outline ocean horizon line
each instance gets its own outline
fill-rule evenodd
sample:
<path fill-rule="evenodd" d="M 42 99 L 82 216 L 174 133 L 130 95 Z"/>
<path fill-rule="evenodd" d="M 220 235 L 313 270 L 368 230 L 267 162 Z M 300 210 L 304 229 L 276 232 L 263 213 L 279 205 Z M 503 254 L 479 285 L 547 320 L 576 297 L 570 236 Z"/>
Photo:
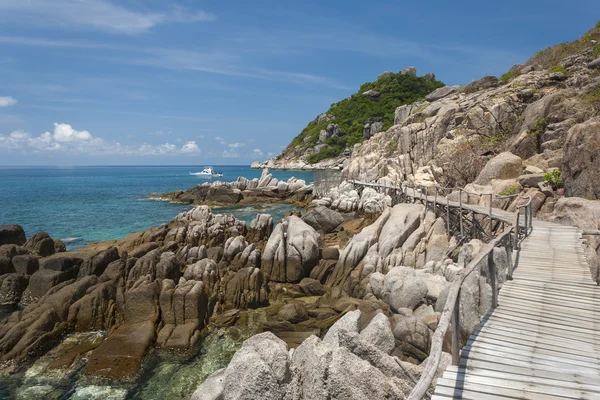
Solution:
<path fill-rule="evenodd" d="M 83 168 L 115 167 L 202 167 L 207 166 L 212 164 L 205 163 L 206 164 L 187 164 L 183 165 L 173 164 L 117 164 L 113 165 L 109 164 L 87 165 L 0 165 L 0 169 L 17 168 L 76 168 L 74 167 Z M 213 164 L 211 166 L 223 167 L 250 167 L 252 164 Z"/>

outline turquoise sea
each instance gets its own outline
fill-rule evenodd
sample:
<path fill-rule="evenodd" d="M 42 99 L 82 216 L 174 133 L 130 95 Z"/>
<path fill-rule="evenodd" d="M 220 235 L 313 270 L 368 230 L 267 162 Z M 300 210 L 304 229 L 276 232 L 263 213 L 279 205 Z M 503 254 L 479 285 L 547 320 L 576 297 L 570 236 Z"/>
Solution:
<path fill-rule="evenodd" d="M 201 171 L 204 166 L 92 166 L 88 167 L 0 167 L 0 224 L 17 223 L 25 229 L 27 237 L 39 231 L 48 232 L 52 238 L 62 239 L 70 250 L 85 246 L 88 242 L 122 238 L 129 234 L 168 222 L 177 214 L 190 208 L 189 206 L 149 200 L 148 194 L 187 189 L 200 183 L 217 180 L 232 181 L 242 176 L 252 179 L 261 175 L 261 170 L 253 170 L 246 166 L 214 166 L 215 170 L 223 173 L 223 177 L 210 179 L 194 176 L 189 173 Z M 257 212 L 271 212 L 276 220 L 292 207 L 285 205 L 272 205 L 262 209 L 247 207 L 231 207 L 224 210 L 248 222 L 253 219 Z M 309 182 L 313 180 L 313 173 L 304 171 L 271 171 L 276 178 L 286 180 L 292 176 Z"/>

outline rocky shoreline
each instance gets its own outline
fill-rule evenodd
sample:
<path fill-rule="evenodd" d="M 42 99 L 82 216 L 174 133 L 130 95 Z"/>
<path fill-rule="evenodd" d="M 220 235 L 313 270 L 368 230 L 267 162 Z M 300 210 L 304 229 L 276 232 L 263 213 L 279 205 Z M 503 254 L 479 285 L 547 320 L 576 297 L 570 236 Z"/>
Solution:
<path fill-rule="evenodd" d="M 16 374 L 47 358 L 54 360 L 43 368 L 44 374 L 67 370 L 79 378 L 117 387 L 137 382 L 150 354 L 167 351 L 193 357 L 210 337 L 235 337 L 240 348 L 229 364 L 223 359 L 194 395 L 193 399 L 244 398 L 248 392 L 266 398 L 320 398 L 328 396 L 361 399 L 368 393 L 397 398 L 406 395 L 421 372 L 450 282 L 485 245 L 478 238 L 461 243 L 447 228 L 445 221 L 418 203 L 393 205 L 391 196 L 366 188 L 359 193 L 345 181 L 318 199 L 312 197 L 312 186 L 300 181 L 277 182 L 264 170 L 261 179 L 208 184 L 160 196 L 197 205 L 166 224 L 116 240 L 92 244 L 78 251 L 66 252 L 63 244 L 40 232 L 27 240 L 19 225 L 0 226 L 0 299 L 16 309 L 0 325 L 0 358 L 3 374 Z M 535 201 L 534 213 L 542 218 L 588 227 L 600 222 L 597 202 L 561 196 L 535 179 L 535 170 L 508 152 L 491 159 L 468 190 L 472 193 L 496 192 L 518 181 Z M 490 283 L 484 268 L 471 276 L 462 295 L 461 333 L 464 341 L 478 325 L 491 299 Z M 200 204 L 240 204 L 255 201 L 294 202 L 305 205 L 300 212 L 275 222 L 269 214 L 258 214 L 249 224 Z M 506 278 L 509 254 L 498 248 L 494 253 L 500 286 Z M 485 197 L 465 194 L 464 203 L 479 204 Z M 507 199 L 493 206 L 512 210 L 516 202 Z M 591 258 L 596 253 L 593 240 L 587 248 Z M 189 384 L 187 396 L 196 388 Z M 326 377 L 313 371 L 328 371 Z"/>
<path fill-rule="evenodd" d="M 261 178 L 248 179 L 240 176 L 235 182 L 207 182 L 187 190 L 149 195 L 150 200 L 167 201 L 175 203 L 184 204 L 218 206 L 226 206 L 262 203 L 287 203 L 305 207 L 312 199 L 313 185 L 303 180 L 292 177 L 285 181 L 279 181 L 276 177 L 275 179 L 266 168 L 262 170 Z"/>
<path fill-rule="evenodd" d="M 232 216 L 215 214 L 205 204 L 180 214 L 167 224 L 131 235 L 124 239 L 93 244 L 74 252 L 66 252 L 43 232 L 26 241 L 22 229 L 17 225 L 2 226 L 0 233 L 3 271 L 0 275 L 0 294 L 4 302 L 22 306 L 0 324 L 0 358 L 13 374 L 48 354 L 59 355 L 50 369 L 72 369 L 82 376 L 120 382 L 136 380 L 147 354 L 154 348 L 194 354 L 204 333 L 234 326 L 247 334 L 270 331 L 288 346 L 295 348 L 312 336 L 322 337 L 336 321 L 354 310 L 360 310 L 368 321 L 380 312 L 385 321 L 400 309 L 406 318 L 417 312 L 416 322 L 427 314 L 429 323 L 412 322 L 402 329 L 424 329 L 428 338 L 435 324 L 434 304 L 447 278 L 432 276 L 433 263 L 425 275 L 406 275 L 405 267 L 395 267 L 399 251 L 413 252 L 420 266 L 430 252 L 438 254 L 424 243 L 442 226 L 420 206 L 397 206 L 382 213 L 338 212 L 314 203 L 300 217 L 292 215 L 275 224 L 269 214 L 260 214 L 248 225 Z M 282 184 L 273 181 L 266 170 L 256 187 L 239 188 L 243 179 L 227 184 L 213 184 L 191 189 L 186 201 L 197 204 L 205 193 L 212 190 L 239 191 L 246 198 L 277 195 L 277 201 L 311 201 L 310 185 L 291 180 Z M 382 292 L 370 290 L 370 274 L 355 278 L 352 266 L 368 255 L 363 253 L 365 241 L 386 243 L 386 262 L 380 283 L 392 290 L 398 276 L 403 276 L 419 288 L 414 296 L 399 303 Z M 403 333 L 393 339 L 394 357 L 419 364 L 427 355 L 427 338 L 408 340 Z M 76 346 L 66 344 L 66 338 L 88 332 L 104 332 L 95 336 L 81 336 Z M 389 243 L 389 237 L 397 235 L 412 243 L 402 248 L 403 240 Z"/>

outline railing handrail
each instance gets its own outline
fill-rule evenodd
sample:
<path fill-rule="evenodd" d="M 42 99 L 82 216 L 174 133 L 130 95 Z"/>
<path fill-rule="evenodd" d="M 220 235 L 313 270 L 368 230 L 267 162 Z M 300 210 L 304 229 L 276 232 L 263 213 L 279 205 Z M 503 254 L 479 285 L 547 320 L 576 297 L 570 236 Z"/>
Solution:
<path fill-rule="evenodd" d="M 503 242 L 508 235 L 509 238 L 512 230 L 507 230 L 487 244 L 485 248 L 469 263 L 467 267 L 458 273 L 450 287 L 444 307 L 437 328 L 433 334 L 431 348 L 427 362 L 419 380 L 411 392 L 408 398 L 410 400 L 420 400 L 430 387 L 438 368 L 442 352 L 444 338 L 450 325 L 450 319 L 455 311 L 461 288 L 466 278 L 477 268 L 482 261 L 492 253 L 495 247 Z M 496 305 L 492 304 L 492 308 Z"/>
<path fill-rule="evenodd" d="M 506 221 L 509 225 L 509 229 L 504 230 L 499 236 L 491 240 L 486 246 L 455 278 L 450 287 L 438 325 L 432 337 L 430 351 L 428 359 L 420 378 L 409 395 L 408 400 L 420 400 L 428 390 L 432 383 L 440 363 L 444 339 L 453 318 L 452 358 L 454 366 L 459 364 L 460 343 L 459 300 L 460 292 L 465 280 L 476 268 L 480 267 L 480 263 L 487 257 L 488 261 L 488 272 L 492 287 L 492 309 L 497 306 L 498 289 L 497 288 L 495 264 L 493 260 L 493 249 L 508 239 L 509 243 L 507 251 L 511 248 L 510 243 L 514 232 L 514 248 L 517 249 L 520 241 L 519 235 L 522 227 L 519 221 L 520 212 L 525 209 L 524 237 L 527 237 L 532 229 L 532 196 L 523 196 L 519 194 L 503 195 L 497 195 L 493 193 L 473 193 L 465 191 L 463 187 L 455 188 L 443 188 L 437 185 L 432 185 L 435 189 L 434 208 L 438 200 L 438 189 L 446 189 L 459 192 L 459 206 L 462 214 L 462 194 L 482 196 L 490 196 L 490 201 L 488 214 L 492 225 L 493 211 L 492 203 L 494 198 L 499 199 L 516 198 L 526 200 L 525 204 L 515 205 L 514 222 Z M 424 185 L 418 185 L 410 186 L 403 183 L 400 187 L 386 184 L 370 183 L 353 180 L 347 180 L 350 184 L 385 188 L 386 189 L 399 190 L 404 194 L 410 196 L 408 189 L 413 189 L 412 197 L 416 198 L 417 188 L 421 194 L 418 198 L 422 201 L 422 188 L 426 188 L 425 203 L 427 207 L 428 190 Z M 447 195 L 446 197 L 446 207 L 450 207 Z M 512 266 L 507 273 L 512 277 Z M 493 234 L 490 225 L 490 238 Z M 462 217 L 461 220 L 461 233 L 462 231 Z"/>

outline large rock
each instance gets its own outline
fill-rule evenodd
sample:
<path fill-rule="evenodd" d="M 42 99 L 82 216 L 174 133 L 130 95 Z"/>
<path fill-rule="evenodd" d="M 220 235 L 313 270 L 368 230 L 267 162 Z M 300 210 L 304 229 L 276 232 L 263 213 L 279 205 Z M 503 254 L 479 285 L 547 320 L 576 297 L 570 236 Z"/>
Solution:
<path fill-rule="evenodd" d="M 339 335 L 342 330 L 350 332 L 359 333 L 360 321 L 361 314 L 360 310 L 355 310 L 347 313 L 341 318 L 333 325 L 329 329 L 327 333 L 323 339 L 323 343 L 333 346 L 339 346 Z"/>
<path fill-rule="evenodd" d="M 113 247 L 108 249 L 101 251 L 89 258 L 84 260 L 80 267 L 78 277 L 80 278 L 88 275 L 92 275 L 100 276 L 111 262 L 118 260 L 119 256 L 117 248 Z"/>
<path fill-rule="evenodd" d="M 325 233 L 330 233 L 337 227 L 344 222 L 344 217 L 339 213 L 324 206 L 318 206 L 305 214 L 301 219 L 316 230 Z"/>
<path fill-rule="evenodd" d="M 422 320 L 413 316 L 408 316 L 394 315 L 394 323 L 393 332 L 395 338 L 402 342 L 408 343 L 424 353 L 428 353 L 431 340 L 432 332 Z"/>
<path fill-rule="evenodd" d="M 564 148 L 565 151 L 563 160 L 562 175 L 566 195 L 591 198 L 596 199 L 600 199 L 600 168 L 598 168 L 598 163 L 600 159 L 600 117 L 595 117 L 583 123 L 573 126 L 569 131 L 567 139 Z"/>
<path fill-rule="evenodd" d="M 522 162 L 521 158 L 509 152 L 504 152 L 493 158 L 487 163 L 476 179 L 475 183 L 479 185 L 487 185 L 494 179 L 508 179 L 517 178 L 521 175 L 522 169 Z"/>
<path fill-rule="evenodd" d="M 250 227 L 250 231 L 247 237 L 252 242 L 256 242 L 262 240 L 267 240 L 271 234 L 273 229 L 273 217 L 269 214 L 257 214 L 255 218 L 251 222 Z"/>
<path fill-rule="evenodd" d="M 384 300 L 391 306 L 394 311 L 403 308 L 414 309 L 423 302 L 428 292 L 428 288 L 424 281 L 416 275 L 413 269 L 404 267 L 394 267 L 388 272 L 384 284 Z M 385 295 L 389 287 L 389 296 Z"/>
<path fill-rule="evenodd" d="M 28 254 L 26 255 L 18 255 L 12 258 L 12 263 L 16 273 L 24 275 L 31 275 L 39 269 L 39 264 L 38 257 L 34 255 Z"/>
<path fill-rule="evenodd" d="M 284 305 L 281 309 L 277 314 L 277 318 L 281 320 L 291 322 L 289 323 L 295 324 L 307 320 L 309 317 L 307 309 L 304 303 L 292 303 Z"/>
<path fill-rule="evenodd" d="M 224 385 L 225 371 L 225 367 L 216 371 L 212 374 L 196 389 L 192 395 L 191 400 L 223 400 Z"/>
<path fill-rule="evenodd" d="M 313 336 L 305 340 L 293 353 L 291 362 L 292 370 L 291 399 L 299 400 L 338 399 L 359 400 L 371 398 L 376 399 L 404 399 L 410 390 L 404 370 L 389 356 L 375 347 L 361 340 L 357 334 L 344 331 L 343 334 L 345 346 L 333 347 Z"/>
<path fill-rule="evenodd" d="M 77 277 L 78 267 L 64 270 L 41 269 L 32 274 L 29 281 L 29 284 L 24 294 L 24 298 L 28 301 L 35 301 L 43 296 L 52 288 L 61 283 Z"/>
<path fill-rule="evenodd" d="M 231 262 L 237 254 L 242 253 L 248 244 L 243 236 L 239 236 L 235 237 L 232 237 L 227 240 L 224 246 L 224 251 L 223 255 L 226 261 Z"/>
<path fill-rule="evenodd" d="M 85 374 L 98 376 L 111 379 L 119 379 L 128 378 L 137 373 L 147 352 L 153 344 L 156 338 L 154 323 L 151 321 L 143 321 L 135 323 L 128 323 L 120 325 L 116 330 L 111 333 L 105 341 L 88 356 L 88 362 L 82 370 Z"/>
<path fill-rule="evenodd" d="M 314 229 L 299 218 L 294 216 L 289 216 L 283 222 L 277 225 L 266 244 L 262 259 L 262 269 L 271 281 L 297 283 L 303 278 L 309 276 L 312 269 L 317 265 L 319 257 L 319 235 Z"/>
<path fill-rule="evenodd" d="M 24 276 L 17 273 L 12 273 L 8 274 L 0 275 L 0 303 L 18 303 L 20 300 L 22 295 L 28 284 L 28 278 Z"/>
<path fill-rule="evenodd" d="M 19 245 L 23 245 L 26 241 L 25 233 L 23 229 L 20 225 L 12 224 L 8 224 L 6 225 L 0 225 L 0 245 L 11 244 Z"/>
<path fill-rule="evenodd" d="M 205 322 L 208 318 L 207 313 L 208 297 L 203 282 L 181 279 L 176 288 L 173 281 L 169 279 L 162 280 L 162 289 L 160 295 L 160 306 L 162 319 L 165 324 L 158 334 L 157 343 L 163 347 L 183 349 L 188 349 L 196 343 L 200 335 L 200 331 L 204 326 Z"/>
<path fill-rule="evenodd" d="M 49 256 L 55 253 L 55 243 L 53 239 L 45 232 L 39 232 L 30 237 L 24 245 L 24 247 L 28 248 L 37 253 L 43 257 Z"/>
<path fill-rule="evenodd" d="M 433 92 L 426 96 L 426 100 L 430 102 L 436 101 L 449 95 L 456 92 L 461 87 L 459 86 L 444 86 L 433 91 Z"/>
<path fill-rule="evenodd" d="M 241 348 L 235 354 L 224 373 L 223 398 L 227 399 L 252 400 L 256 399 L 273 400 L 281 400 L 284 395 L 281 385 L 290 381 L 288 353 L 287 344 L 270 332 L 266 332 L 251 337 L 244 342 Z"/>
<path fill-rule="evenodd" d="M 78 271 L 83 262 L 84 261 L 80 258 L 67 255 L 60 256 L 49 258 L 43 259 L 40 268 L 44 270 L 63 271 L 68 271 L 76 269 L 78 273 Z"/>
<path fill-rule="evenodd" d="M 25 232 L 21 226 L 16 224 L 9 224 L 5 225 L 0 225 L 0 246 L 4 244 L 15 244 L 19 246 L 25 244 Z"/>
<path fill-rule="evenodd" d="M 361 339 L 379 348 L 379 349 L 387 354 L 391 353 L 395 346 L 395 340 L 389 320 L 383 313 L 379 312 L 375 316 L 367 326 L 360 333 Z"/>
<path fill-rule="evenodd" d="M 391 209 L 391 213 L 389 218 L 383 226 L 379 235 L 378 246 L 378 253 L 381 258 L 385 258 L 395 249 L 402 246 L 406 239 L 420 226 L 420 217 L 423 210 L 423 206 L 416 204 L 398 204 Z"/>
<path fill-rule="evenodd" d="M 335 342 L 322 341 L 313 335 L 304 340 L 295 351 L 288 351 L 286 344 L 269 332 L 254 336 L 244 342 L 243 346 L 236 354 L 227 368 L 216 372 L 203 383 L 194 394 L 192 398 L 197 400 L 262 399 L 314 400 L 327 399 L 338 399 L 361 400 L 366 398 L 381 399 L 405 399 L 412 386 L 407 370 L 418 376 L 420 368 L 398 360 L 370 342 L 373 334 L 382 329 L 390 331 L 385 333 L 386 338 L 394 342 L 389 325 L 381 324 L 385 317 L 375 316 L 364 336 L 358 334 L 357 322 L 347 326 L 351 329 L 338 329 Z M 351 314 L 353 320 L 360 320 L 360 311 Z M 389 348 L 389 342 L 384 348 Z"/>
<path fill-rule="evenodd" d="M 498 86 L 500 82 L 498 78 L 494 76 L 485 76 L 477 80 L 473 81 L 465 86 L 464 89 L 465 93 L 472 93 L 481 90 L 491 88 Z"/>
<path fill-rule="evenodd" d="M 262 269 L 250 267 L 245 267 L 234 273 L 230 272 L 228 276 L 224 278 L 224 297 L 225 303 L 228 307 L 237 309 L 254 308 L 268 304 L 268 296 L 266 282 Z"/>
<path fill-rule="evenodd" d="M 15 269 L 12 262 L 11 258 L 7 256 L 1 255 L 0 256 L 0 275 L 2 275 L 15 272 Z"/>

